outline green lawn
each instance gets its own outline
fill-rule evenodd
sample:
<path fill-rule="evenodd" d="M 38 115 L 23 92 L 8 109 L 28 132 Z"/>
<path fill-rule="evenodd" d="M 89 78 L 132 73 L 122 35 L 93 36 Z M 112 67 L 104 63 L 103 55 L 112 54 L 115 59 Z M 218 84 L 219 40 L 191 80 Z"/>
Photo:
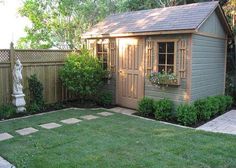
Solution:
<path fill-rule="evenodd" d="M 150 121 L 138 118 L 115 113 L 113 116 L 103 117 L 94 120 L 86 121 L 85 120 L 78 124 L 72 125 L 67 125 L 63 124 L 63 126 L 52 130 L 47 130 L 42 128 L 37 125 L 49 122 L 55 122 L 59 123 L 60 120 L 73 117 L 78 118 L 83 115 L 88 114 L 95 114 L 102 110 L 74 110 L 70 109 L 33 117 L 0 123 L 0 133 L 7 132 L 15 136 L 14 138 L 6 141 L 0 142 L 0 155 L 8 160 L 19 168 L 27 167 L 28 168 L 61 168 L 94 167 L 103 168 L 110 167 L 136 167 L 161 167 L 175 167 L 179 168 L 188 167 L 211 167 L 215 168 L 220 167 L 236 167 L 236 136 L 209 133 L 162 124 L 156 121 Z M 30 136 L 19 136 L 14 130 L 30 126 L 40 130 Z"/>

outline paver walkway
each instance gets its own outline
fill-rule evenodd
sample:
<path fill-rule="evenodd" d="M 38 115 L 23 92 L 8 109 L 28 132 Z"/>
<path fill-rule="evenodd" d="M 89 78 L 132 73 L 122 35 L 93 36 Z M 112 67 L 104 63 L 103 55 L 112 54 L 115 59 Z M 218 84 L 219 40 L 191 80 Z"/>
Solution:
<path fill-rule="evenodd" d="M 15 166 L 11 164 L 0 156 L 0 168 L 15 168 Z"/>
<path fill-rule="evenodd" d="M 202 130 L 206 131 L 215 132 L 223 133 L 232 134 L 236 135 L 236 110 L 232 110 L 216 118 L 197 128 L 198 130 Z"/>

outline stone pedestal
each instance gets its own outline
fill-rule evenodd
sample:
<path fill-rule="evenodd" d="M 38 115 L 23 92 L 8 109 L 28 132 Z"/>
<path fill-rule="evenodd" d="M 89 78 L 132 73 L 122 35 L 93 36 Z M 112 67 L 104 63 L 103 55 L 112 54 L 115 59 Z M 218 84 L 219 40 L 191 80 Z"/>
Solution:
<path fill-rule="evenodd" d="M 26 110 L 25 107 L 26 102 L 25 101 L 24 97 L 25 95 L 24 94 L 20 94 L 16 95 L 12 94 L 13 101 L 12 99 L 13 106 L 14 105 L 15 105 L 17 109 L 17 113 L 24 112 Z"/>

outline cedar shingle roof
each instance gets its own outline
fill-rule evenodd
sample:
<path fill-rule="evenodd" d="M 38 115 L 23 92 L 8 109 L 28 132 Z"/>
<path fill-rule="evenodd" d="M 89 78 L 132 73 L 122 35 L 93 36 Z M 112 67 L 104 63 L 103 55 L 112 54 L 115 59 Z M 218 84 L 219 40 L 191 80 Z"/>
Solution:
<path fill-rule="evenodd" d="M 128 33 L 153 32 L 163 31 L 182 30 L 194 30 L 215 10 L 218 5 L 217 0 L 212 2 L 196 3 L 187 5 L 175 6 L 174 7 L 158 8 L 154 9 L 137 11 L 111 15 L 106 18 L 101 22 L 100 22 L 82 36 L 92 36 L 117 34 Z"/>

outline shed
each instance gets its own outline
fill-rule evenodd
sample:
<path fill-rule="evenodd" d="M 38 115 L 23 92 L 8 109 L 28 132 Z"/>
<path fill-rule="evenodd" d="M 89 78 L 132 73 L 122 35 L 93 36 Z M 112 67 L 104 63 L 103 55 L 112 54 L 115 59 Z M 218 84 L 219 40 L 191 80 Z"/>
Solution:
<path fill-rule="evenodd" d="M 224 94 L 226 71 L 227 40 L 232 37 L 232 32 L 221 7 L 218 2 L 212 2 L 196 3 L 192 4 L 170 7 L 122 13 L 109 16 L 86 32 L 82 37 L 86 42 L 88 49 L 96 56 L 102 60 L 104 68 L 109 69 L 112 73 L 111 81 L 105 86 L 106 90 L 110 90 L 113 94 L 115 104 L 130 108 L 137 108 L 138 100 L 144 97 L 150 97 L 158 100 L 159 99 L 167 98 L 171 100 L 176 104 L 185 103 L 190 103 L 198 99 L 214 95 L 220 95 Z M 166 85 L 154 86 L 147 77 L 153 72 L 170 72 L 176 75 L 178 81 Z"/>

